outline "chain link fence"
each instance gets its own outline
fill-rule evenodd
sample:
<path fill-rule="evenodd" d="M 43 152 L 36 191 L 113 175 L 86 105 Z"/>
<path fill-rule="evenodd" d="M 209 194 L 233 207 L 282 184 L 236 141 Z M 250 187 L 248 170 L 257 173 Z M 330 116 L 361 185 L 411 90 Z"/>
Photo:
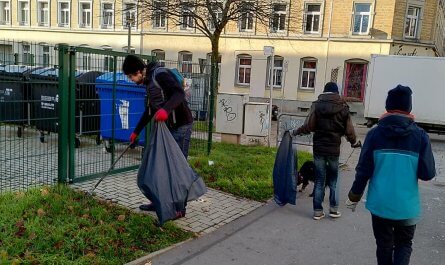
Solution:
<path fill-rule="evenodd" d="M 130 82 L 120 71 L 126 53 L 80 47 L 61 46 L 0 40 L 0 192 L 23 190 L 43 184 L 52 184 L 58 181 L 67 182 L 76 182 L 95 177 L 105 172 L 125 148 L 129 138 L 146 106 L 145 88 Z M 189 105 L 192 110 L 195 120 L 190 151 L 195 154 L 206 152 L 208 140 L 209 99 L 210 79 L 203 66 L 189 63 L 169 62 L 162 61 L 161 64 L 170 68 L 177 68 L 185 78 L 185 88 L 190 91 Z M 140 136 L 138 146 L 123 157 L 114 167 L 114 173 L 135 169 L 139 166 L 144 146 L 148 142 L 150 126 Z M 151 61 L 153 57 L 140 55 L 144 60 Z"/>

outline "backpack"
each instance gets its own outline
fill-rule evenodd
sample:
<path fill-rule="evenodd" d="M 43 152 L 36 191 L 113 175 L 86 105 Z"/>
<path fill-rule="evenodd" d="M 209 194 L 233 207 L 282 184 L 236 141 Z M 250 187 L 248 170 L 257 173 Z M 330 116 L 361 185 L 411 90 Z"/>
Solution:
<path fill-rule="evenodd" d="M 186 81 L 182 74 L 181 74 L 177 68 L 158 67 L 158 68 L 153 71 L 153 78 L 152 78 L 154 83 L 157 87 L 162 89 L 158 82 L 157 82 L 155 77 L 157 72 L 157 71 L 161 70 L 168 71 L 175 79 L 178 82 L 179 86 L 183 88 L 185 93 L 185 99 L 188 105 L 191 99 L 191 91 L 190 86 L 186 86 Z"/>

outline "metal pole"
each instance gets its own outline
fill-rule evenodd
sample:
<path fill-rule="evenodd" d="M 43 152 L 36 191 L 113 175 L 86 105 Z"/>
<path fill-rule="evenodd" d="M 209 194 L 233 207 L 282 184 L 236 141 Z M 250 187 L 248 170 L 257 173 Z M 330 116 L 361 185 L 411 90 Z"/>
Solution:
<path fill-rule="evenodd" d="M 271 147 L 271 143 L 272 119 L 272 95 L 274 76 L 274 49 L 272 49 L 271 57 L 270 62 L 271 68 L 270 72 L 270 76 L 269 81 L 270 81 L 270 85 L 269 112 L 269 121 L 268 140 L 268 147 Z"/>
<path fill-rule="evenodd" d="M 127 20 L 128 34 L 128 40 L 127 53 L 130 53 L 131 41 L 131 22 Z"/>

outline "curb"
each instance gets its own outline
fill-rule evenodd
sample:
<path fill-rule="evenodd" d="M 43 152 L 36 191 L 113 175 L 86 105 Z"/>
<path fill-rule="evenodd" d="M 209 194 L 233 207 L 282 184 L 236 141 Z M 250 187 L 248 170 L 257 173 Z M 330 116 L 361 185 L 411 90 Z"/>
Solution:
<path fill-rule="evenodd" d="M 125 264 L 126 265 L 152 265 L 151 260 L 152 259 L 157 256 L 164 253 L 181 245 L 190 241 L 194 240 L 196 238 L 191 238 L 184 241 L 180 242 L 168 247 L 159 250 L 155 252 L 153 252 L 147 255 L 130 262 Z"/>

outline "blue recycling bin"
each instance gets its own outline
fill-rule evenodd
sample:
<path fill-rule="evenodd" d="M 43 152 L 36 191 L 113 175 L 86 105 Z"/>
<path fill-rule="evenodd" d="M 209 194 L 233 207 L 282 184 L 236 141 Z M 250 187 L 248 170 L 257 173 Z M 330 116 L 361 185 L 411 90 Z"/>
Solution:
<path fill-rule="evenodd" d="M 145 96 L 146 94 L 145 85 L 137 85 L 132 82 L 122 73 L 118 72 L 116 76 L 115 101 L 113 106 L 113 73 L 106 73 L 96 78 L 96 87 L 101 104 L 100 105 L 100 113 L 101 117 L 100 124 L 100 132 L 103 140 L 110 140 L 113 136 L 113 129 L 112 125 L 113 115 L 113 108 L 114 110 L 114 140 L 122 142 L 128 142 L 131 134 L 134 130 L 145 109 L 146 103 Z M 145 130 L 143 130 L 139 136 L 139 145 L 145 145 Z"/>

